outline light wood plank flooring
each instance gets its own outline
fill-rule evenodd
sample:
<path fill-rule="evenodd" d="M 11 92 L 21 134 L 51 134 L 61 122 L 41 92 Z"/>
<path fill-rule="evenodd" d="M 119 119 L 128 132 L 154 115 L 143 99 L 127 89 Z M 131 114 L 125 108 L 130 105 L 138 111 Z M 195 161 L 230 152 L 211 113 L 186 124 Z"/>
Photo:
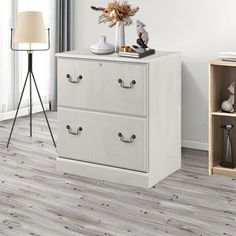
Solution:
<path fill-rule="evenodd" d="M 33 122 L 34 136 L 31 140 L 28 136 L 28 118 L 25 117 L 18 119 L 10 148 L 6 150 L 6 143 L 12 121 L 0 122 L 0 235 L 9 236 L 33 235 L 38 236 L 64 236 L 77 235 L 100 236 L 157 236 L 161 235 L 188 236 L 196 235 L 201 236 L 236 235 L 236 180 L 223 177 L 208 177 L 206 152 L 183 149 L 182 169 L 172 175 L 149 190 L 134 187 L 130 187 L 72 175 L 57 173 L 55 169 L 56 151 L 53 146 L 42 114 L 35 114 Z M 56 118 L 56 113 L 48 113 L 55 136 L 57 127 Z"/>

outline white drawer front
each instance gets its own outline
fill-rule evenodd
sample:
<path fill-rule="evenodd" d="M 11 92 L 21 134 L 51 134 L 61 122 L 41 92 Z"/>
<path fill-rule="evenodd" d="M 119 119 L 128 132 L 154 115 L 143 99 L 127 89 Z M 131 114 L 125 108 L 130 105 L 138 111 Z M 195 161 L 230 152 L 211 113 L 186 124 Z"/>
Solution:
<path fill-rule="evenodd" d="M 146 65 L 140 64 L 109 62 L 87 61 L 81 60 L 60 58 L 58 61 L 58 87 L 59 93 L 58 100 L 60 106 L 73 107 L 98 111 L 103 111 L 127 114 L 142 116 L 146 116 L 147 114 L 146 99 L 147 95 L 147 86 Z"/>
<path fill-rule="evenodd" d="M 135 118 L 122 116 L 110 115 L 94 112 L 90 112 L 59 108 L 59 156 L 72 159 L 122 168 L 135 170 L 144 172 L 148 172 L 147 147 L 147 123 L 146 119 L 140 118 Z M 82 131 L 77 129 L 81 127 Z M 77 133 L 78 130 L 78 135 L 72 133 Z M 71 130 L 69 129 L 68 125 L 70 126 Z"/>

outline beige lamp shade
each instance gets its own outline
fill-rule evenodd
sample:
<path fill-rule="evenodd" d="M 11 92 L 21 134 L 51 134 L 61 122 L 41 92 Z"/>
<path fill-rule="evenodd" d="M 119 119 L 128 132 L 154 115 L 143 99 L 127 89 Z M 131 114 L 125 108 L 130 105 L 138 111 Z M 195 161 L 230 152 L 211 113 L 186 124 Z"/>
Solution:
<path fill-rule="evenodd" d="M 17 20 L 16 29 L 14 37 L 14 42 L 17 43 L 46 43 L 47 41 L 46 37 L 46 33 L 44 24 L 42 14 L 41 12 L 33 11 L 24 11 L 19 13 Z"/>

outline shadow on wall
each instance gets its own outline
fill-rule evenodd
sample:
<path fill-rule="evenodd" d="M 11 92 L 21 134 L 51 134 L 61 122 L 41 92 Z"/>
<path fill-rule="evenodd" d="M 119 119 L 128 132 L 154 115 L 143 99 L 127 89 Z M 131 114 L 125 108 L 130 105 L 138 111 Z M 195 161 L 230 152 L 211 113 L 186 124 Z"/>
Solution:
<path fill-rule="evenodd" d="M 206 90 L 209 88 L 202 88 L 203 83 L 204 84 L 208 85 L 208 77 L 206 76 L 208 72 L 207 65 L 205 66 L 200 63 L 193 63 L 189 65 L 185 62 L 182 62 L 182 136 L 185 140 L 182 140 L 184 146 L 191 146 L 193 145 L 203 149 L 207 149 L 207 143 L 208 125 L 206 121 L 208 120 L 208 99 Z M 195 73 L 189 69 L 190 65 L 192 69 L 194 67 L 196 71 L 199 71 L 199 73 L 205 75 L 203 78 L 200 74 L 197 78 Z M 192 134 L 196 134 L 193 137 Z M 196 136 L 198 138 L 196 141 Z"/>

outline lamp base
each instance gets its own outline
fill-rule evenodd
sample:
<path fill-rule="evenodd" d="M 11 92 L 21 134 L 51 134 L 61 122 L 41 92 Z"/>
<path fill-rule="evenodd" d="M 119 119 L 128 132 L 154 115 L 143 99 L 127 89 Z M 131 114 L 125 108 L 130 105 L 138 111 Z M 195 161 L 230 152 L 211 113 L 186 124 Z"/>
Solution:
<path fill-rule="evenodd" d="M 9 146 L 10 142 L 14 128 L 19 110 L 23 96 L 28 79 L 29 79 L 30 87 L 30 137 L 32 137 L 32 81 L 33 81 L 39 98 L 43 112 L 45 117 L 50 134 L 54 145 L 56 148 L 56 145 L 52 132 L 47 116 L 45 111 L 41 97 L 39 91 L 35 78 L 33 72 L 32 68 L 33 64 L 33 58 L 32 51 L 28 51 L 28 70 L 26 78 L 24 84 L 22 92 L 20 98 L 15 116 L 11 130 L 8 140 L 7 145 L 7 149 Z"/>

